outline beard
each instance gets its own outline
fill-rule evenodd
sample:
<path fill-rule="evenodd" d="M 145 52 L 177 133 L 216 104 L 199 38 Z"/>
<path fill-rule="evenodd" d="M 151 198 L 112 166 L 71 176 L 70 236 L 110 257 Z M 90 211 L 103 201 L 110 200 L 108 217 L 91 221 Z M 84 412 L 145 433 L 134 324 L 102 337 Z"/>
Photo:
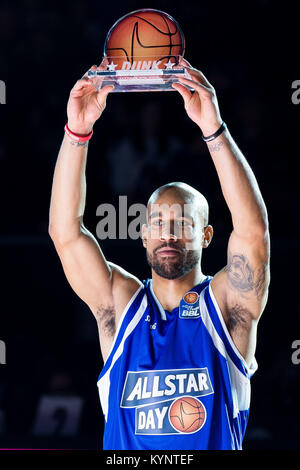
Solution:
<path fill-rule="evenodd" d="M 150 267 L 154 270 L 156 274 L 166 279 L 173 280 L 181 277 L 191 271 L 198 263 L 200 259 L 200 250 L 185 250 L 181 248 L 182 251 L 176 255 L 176 260 L 167 257 L 163 259 L 157 254 L 157 250 L 166 247 L 170 248 L 179 249 L 178 245 L 174 246 L 170 245 L 163 245 L 155 249 L 151 255 L 147 250 L 147 261 Z"/>

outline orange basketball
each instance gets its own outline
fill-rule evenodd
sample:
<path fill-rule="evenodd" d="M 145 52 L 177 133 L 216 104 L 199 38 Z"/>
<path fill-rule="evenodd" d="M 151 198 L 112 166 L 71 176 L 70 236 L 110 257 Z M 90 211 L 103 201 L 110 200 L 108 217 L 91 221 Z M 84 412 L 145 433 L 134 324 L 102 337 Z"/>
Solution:
<path fill-rule="evenodd" d="M 193 433 L 201 429 L 205 422 L 206 418 L 206 411 L 204 405 L 198 399 L 188 396 L 178 398 L 178 399 L 174 401 L 169 410 L 169 420 L 172 426 L 178 431 L 182 433 Z"/>
<path fill-rule="evenodd" d="M 132 12 L 122 17 L 113 25 L 108 34 L 105 42 L 104 53 L 107 57 L 110 63 L 112 62 L 117 65 L 117 69 L 120 69 L 125 61 L 131 64 L 140 62 L 161 61 L 157 68 L 165 68 L 164 64 L 168 62 L 178 63 L 179 57 L 184 55 L 185 44 L 185 40 L 179 24 L 168 14 L 158 10 L 148 9 L 140 9 Z"/>
<path fill-rule="evenodd" d="M 190 304 L 192 304 L 196 302 L 198 298 L 198 294 L 195 292 L 190 292 L 186 294 L 185 294 L 184 298 L 185 302 L 186 302 Z"/>

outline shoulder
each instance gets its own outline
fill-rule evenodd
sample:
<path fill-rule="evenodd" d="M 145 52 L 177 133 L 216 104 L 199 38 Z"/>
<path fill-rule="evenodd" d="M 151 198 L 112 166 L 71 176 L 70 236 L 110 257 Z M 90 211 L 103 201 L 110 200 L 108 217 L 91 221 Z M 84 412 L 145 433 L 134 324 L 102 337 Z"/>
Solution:
<path fill-rule="evenodd" d="M 143 285 L 143 284 L 138 278 L 121 267 L 111 262 L 108 262 L 111 270 L 112 284 L 112 292 L 115 311 L 117 317 L 121 315 L 124 309 L 130 300 L 133 296 Z"/>
<path fill-rule="evenodd" d="M 212 289 L 214 296 L 216 299 L 225 321 L 226 321 L 228 312 L 227 313 L 226 302 L 226 295 L 224 287 L 224 285 L 226 282 L 226 267 L 225 267 L 213 276 L 210 281 L 210 288 Z"/>
<path fill-rule="evenodd" d="M 114 280 L 117 282 L 126 282 L 126 281 L 134 283 L 137 285 L 141 286 L 143 284 L 142 283 L 137 277 L 130 273 L 126 270 L 118 265 L 110 261 L 109 260 L 108 264 L 111 270 L 112 276 L 112 280 Z"/>

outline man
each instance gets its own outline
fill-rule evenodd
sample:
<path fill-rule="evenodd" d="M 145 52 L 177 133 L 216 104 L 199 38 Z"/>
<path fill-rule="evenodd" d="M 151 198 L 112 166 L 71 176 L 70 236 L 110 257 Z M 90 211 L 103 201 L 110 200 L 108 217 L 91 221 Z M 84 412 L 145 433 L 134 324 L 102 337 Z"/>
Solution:
<path fill-rule="evenodd" d="M 248 418 L 250 399 L 250 378 L 257 366 L 254 356 L 257 324 L 266 304 L 269 281 L 269 237 L 267 211 L 253 172 L 222 121 L 214 89 L 201 72 L 182 59 L 192 79 L 182 78 L 173 87 L 182 95 L 187 115 L 198 125 L 217 170 L 223 194 L 232 216 L 233 229 L 228 242 L 227 266 L 213 276 L 205 276 L 201 269 L 202 249 L 208 247 L 213 235 L 213 228 L 208 223 L 208 206 L 204 197 L 195 189 L 183 183 L 171 183 L 157 189 L 148 201 L 147 222 L 142 228 L 143 243 L 152 272 L 152 278 L 142 282 L 120 267 L 106 260 L 96 240 L 83 224 L 86 185 L 85 172 L 88 143 L 94 124 L 105 108 L 107 95 L 113 89 L 110 85 L 97 92 L 86 75 L 76 83 L 70 94 L 68 105 L 68 124 L 55 169 L 51 202 L 49 231 L 61 260 L 67 278 L 75 292 L 89 306 L 97 321 L 104 364 L 98 383 L 102 408 L 105 416 L 104 449 L 241 449 Z M 193 93 L 186 85 L 194 87 Z"/>

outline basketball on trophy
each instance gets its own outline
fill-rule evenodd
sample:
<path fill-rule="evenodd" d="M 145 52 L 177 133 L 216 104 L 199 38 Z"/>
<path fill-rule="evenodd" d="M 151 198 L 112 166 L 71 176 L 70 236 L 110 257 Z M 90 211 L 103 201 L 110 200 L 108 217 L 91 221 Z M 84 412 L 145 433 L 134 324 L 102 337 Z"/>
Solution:
<path fill-rule="evenodd" d="M 179 59 L 184 55 L 185 47 L 185 41 L 184 36 L 180 27 L 176 20 L 166 13 L 158 10 L 150 9 L 142 9 L 131 12 L 119 19 L 111 28 L 108 33 L 104 47 L 104 54 L 107 58 L 109 63 L 117 70 L 129 68 L 132 70 L 155 68 L 164 68 L 168 62 L 169 68 L 178 63 Z"/>
<path fill-rule="evenodd" d="M 113 92 L 163 91 L 175 91 L 171 84 L 178 81 L 179 77 L 191 78 L 188 71 L 180 62 L 185 52 L 185 39 L 182 31 L 177 21 L 170 15 L 162 11 L 148 8 L 134 11 L 122 17 L 112 25 L 106 37 L 103 53 L 103 63 L 105 62 L 106 69 L 88 70 L 88 77 L 92 79 L 94 85 L 98 90 L 107 85 L 113 85 Z"/>

